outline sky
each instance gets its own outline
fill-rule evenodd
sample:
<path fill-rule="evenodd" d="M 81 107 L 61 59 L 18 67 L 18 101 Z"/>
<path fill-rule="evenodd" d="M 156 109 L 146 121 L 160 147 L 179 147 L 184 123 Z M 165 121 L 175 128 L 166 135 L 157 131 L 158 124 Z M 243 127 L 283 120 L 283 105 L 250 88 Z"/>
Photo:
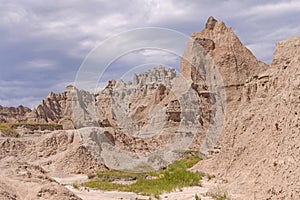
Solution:
<path fill-rule="evenodd" d="M 110 52 L 115 52 L 113 48 L 118 49 L 118 45 L 111 45 L 108 51 L 102 46 L 108 41 L 132 30 L 141 29 L 145 27 L 157 27 L 175 31 L 187 36 L 194 32 L 202 31 L 209 16 L 213 16 L 220 21 L 224 21 L 227 26 L 231 27 L 241 40 L 254 54 L 257 58 L 267 63 L 271 62 L 276 42 L 300 34 L 300 0 L 291 1 L 229 0 L 222 1 L 200 0 L 166 0 L 162 1 L 156 0 L 123 0 L 119 1 L 81 0 L 48 1 L 43 0 L 0 0 L 0 70 L 0 106 L 17 106 L 21 104 L 33 108 L 51 91 L 62 92 L 67 85 L 73 84 L 81 68 L 93 50 L 98 48 L 103 56 Z M 110 79 L 118 79 L 134 69 L 144 69 L 160 64 L 178 69 L 180 57 L 170 52 L 152 48 L 132 50 L 126 54 L 117 55 L 111 65 L 118 66 L 107 71 L 100 85 Z M 164 41 L 158 36 L 155 40 L 156 44 L 168 43 Z"/>

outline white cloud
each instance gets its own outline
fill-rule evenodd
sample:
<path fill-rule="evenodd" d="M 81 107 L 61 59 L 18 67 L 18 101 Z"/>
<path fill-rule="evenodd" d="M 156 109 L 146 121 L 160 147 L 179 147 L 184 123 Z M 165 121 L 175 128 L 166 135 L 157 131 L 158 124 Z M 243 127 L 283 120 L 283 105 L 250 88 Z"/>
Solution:
<path fill-rule="evenodd" d="M 1 80 L 0 83 L 0 98 L 2 99 L 6 98 L 10 96 L 15 97 L 26 96 L 35 95 L 39 94 L 39 93 L 47 90 L 47 88 L 32 88 L 34 87 L 36 83 L 28 81 L 5 81 Z"/>
<path fill-rule="evenodd" d="M 298 22 L 300 18 L 300 1 L 239 1 L 235 0 L 225 1 L 193 0 L 184 1 L 168 0 L 161 1 L 157 0 L 140 1 L 136 0 L 125 1 L 87 1 L 75 0 L 55 1 L 17 0 L 13 1 L 7 0 L 2 0 L 0 7 L 1 14 L 0 23 L 1 44 L 0 51 L 3 52 L 0 67 L 5 67 L 5 80 L 11 81 L 11 85 L 23 95 L 20 99 L 31 95 L 23 93 L 25 87 L 30 87 L 37 97 L 44 96 L 45 92 L 53 89 L 58 90 L 65 87 L 63 85 L 72 82 L 72 75 L 80 63 L 91 50 L 106 39 L 134 28 L 147 27 L 162 27 L 174 29 L 189 35 L 192 31 L 200 31 L 208 17 L 212 15 L 234 29 L 242 40 L 254 53 L 260 59 L 270 62 L 276 41 L 285 39 L 293 35 L 300 35 L 300 26 Z M 135 42 L 129 43 L 140 37 L 151 37 L 153 47 L 162 44 L 167 47 L 175 48 L 177 44 L 172 37 L 168 40 L 157 35 L 131 35 L 109 44 L 113 48 L 104 48 L 99 53 L 109 56 L 113 55 L 122 56 L 117 53 L 122 52 L 121 44 L 127 44 L 132 53 L 119 59 L 119 68 L 123 67 L 129 72 L 133 67 L 148 63 L 160 63 L 172 66 L 175 58 L 171 53 L 162 51 L 144 50 L 134 53 Z M 44 80 L 43 90 L 39 89 L 37 76 L 47 70 L 52 72 Z M 14 83 L 14 81 L 24 80 L 26 78 L 35 82 L 28 86 Z M 6 98 L 14 98 L 14 94 L 7 94 Z M 65 81 L 61 74 L 69 74 Z M 26 72 L 29 77 L 23 77 Z M 28 75 L 28 68 L 32 74 Z M 140 59 L 141 62 L 133 62 Z"/>
<path fill-rule="evenodd" d="M 0 10 L 2 14 L 0 21 L 1 26 L 10 27 L 12 27 L 19 24 L 23 21 L 27 14 L 26 10 L 23 8 L 15 4 L 11 3 L 5 3 L 1 5 Z"/>
<path fill-rule="evenodd" d="M 33 60 L 27 61 L 24 66 L 27 68 L 44 69 L 56 69 L 54 68 L 58 65 L 57 64 L 55 61 L 42 59 L 35 59 Z"/>
<path fill-rule="evenodd" d="M 259 5 L 255 5 L 246 10 L 244 11 L 246 12 L 241 12 L 242 15 L 247 16 L 252 16 L 255 18 L 266 18 L 275 17 L 279 15 L 296 12 L 299 12 L 300 10 L 300 1 L 285 1 L 283 2 L 275 3 L 273 2 L 269 4 Z M 260 14 L 263 13 L 263 15 Z"/>
<path fill-rule="evenodd" d="M 4 99 L 0 99 L 0 105 L 4 105 L 16 107 L 20 105 L 24 105 L 32 109 L 37 107 L 37 106 L 41 101 L 42 100 L 38 97 L 30 96 L 25 96 L 27 97 L 19 98 L 14 98 Z"/>
<path fill-rule="evenodd" d="M 148 21 L 150 24 L 154 24 L 163 20 L 164 21 L 174 20 L 178 19 L 182 17 L 185 17 L 189 10 L 187 7 L 183 7 L 180 3 L 174 3 L 173 1 L 169 0 L 160 1 L 158 0 L 152 0 L 147 2 L 149 3 L 147 4 L 146 5 L 146 9 L 148 9 L 150 14 L 149 17 Z"/>
<path fill-rule="evenodd" d="M 267 63 L 271 63 L 272 56 L 271 58 L 270 55 L 272 55 L 275 47 L 275 44 L 271 43 L 263 42 L 265 43 L 255 43 L 245 46 L 252 51 L 254 55 L 260 55 L 260 59 L 261 59 L 267 62 Z"/>

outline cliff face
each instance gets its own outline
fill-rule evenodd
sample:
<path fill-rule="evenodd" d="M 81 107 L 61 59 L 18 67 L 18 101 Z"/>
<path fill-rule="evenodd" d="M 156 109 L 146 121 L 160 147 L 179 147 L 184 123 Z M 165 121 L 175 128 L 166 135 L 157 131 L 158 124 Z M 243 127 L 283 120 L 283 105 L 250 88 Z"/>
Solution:
<path fill-rule="evenodd" d="M 210 17 L 207 22 L 205 29 L 198 33 L 192 34 L 185 50 L 180 68 L 180 75 L 176 75 L 174 70 L 164 68 L 160 66 L 151 71 L 134 76 L 132 82 L 110 81 L 105 89 L 96 94 L 79 90 L 72 86 L 67 87 L 63 93 L 57 94 L 51 93 L 47 96 L 34 111 L 24 107 L 12 108 L 0 107 L 1 117 L 1 122 L 20 121 L 53 122 L 63 124 L 65 129 L 81 128 L 87 126 L 100 126 L 103 133 L 107 138 L 102 138 L 105 142 L 132 152 L 150 152 L 163 147 L 167 142 L 172 140 L 175 134 L 184 135 L 194 128 L 198 131 L 191 146 L 198 149 L 204 137 L 222 129 L 218 143 L 214 144 L 218 151 L 194 167 L 194 170 L 206 171 L 228 180 L 227 189 L 234 199 L 300 199 L 299 185 L 300 181 L 300 155 L 300 75 L 299 71 L 300 61 L 300 37 L 293 37 L 285 41 L 277 43 L 273 58 L 272 64 L 268 66 L 256 58 L 240 41 L 233 31 L 224 24 Z M 91 144 L 86 143 L 87 148 L 95 154 L 104 149 L 105 145 L 93 143 L 93 138 L 101 137 L 94 134 L 84 136 Z M 220 102 L 221 94 L 214 90 L 214 84 L 220 84 L 215 87 L 226 92 L 225 102 Z M 207 130 L 211 124 L 218 126 L 224 125 L 219 129 Z M 160 131 L 162 135 L 150 137 Z M 114 153 L 112 148 L 108 148 L 107 152 Z M 215 117 L 225 115 L 225 123 L 221 117 Z M 138 138 L 147 135 L 147 139 Z M 122 155 L 124 160 L 127 155 Z M 99 160 L 103 160 L 99 154 Z"/>
<path fill-rule="evenodd" d="M 51 122 L 56 123 L 61 119 L 62 113 L 63 108 L 65 107 L 66 97 L 65 93 L 57 94 L 55 94 L 51 92 L 37 107 L 36 109 L 32 110 L 26 107 L 22 106 L 16 107 L 18 108 L 10 107 L 4 107 L 0 106 L 0 122 L 5 122 L 3 123 L 10 122 Z"/>
<path fill-rule="evenodd" d="M 31 112 L 31 109 L 28 108 L 23 106 L 22 105 L 16 108 L 12 107 L 4 107 L 0 105 L 0 114 L 1 112 L 0 119 L 0 123 L 13 122 L 22 122 L 27 120 L 27 119 L 26 115 Z"/>
<path fill-rule="evenodd" d="M 89 126 L 112 127 L 116 128 L 125 126 L 129 129 L 128 121 L 121 119 L 126 115 L 142 127 L 149 122 L 150 117 L 148 115 L 150 108 L 163 100 L 170 92 L 171 83 L 176 76 L 175 69 L 167 69 L 162 66 L 158 66 L 153 70 L 134 76 L 132 81 L 127 83 L 122 81 L 117 82 L 113 80 L 109 82 L 105 89 L 95 94 L 82 90 L 80 90 L 73 86 L 67 86 L 64 92 L 57 94 L 52 92 L 33 110 L 21 106 L 17 108 L 12 108 L 0 107 L 1 117 L 1 121 L 6 122 L 21 122 L 25 121 L 32 122 L 40 122 L 59 123 L 63 124 L 65 129 L 71 129 Z"/>
<path fill-rule="evenodd" d="M 208 36 L 215 44 L 215 50 L 208 50 L 216 66 L 220 70 L 226 86 L 227 100 L 226 120 L 218 145 L 222 147 L 219 153 L 193 167 L 222 177 L 228 180 L 227 190 L 237 199 L 300 199 L 299 187 L 300 161 L 299 157 L 300 149 L 300 127 L 299 108 L 300 102 L 300 77 L 299 73 L 300 59 L 300 37 L 293 37 L 286 41 L 277 43 L 273 58 L 272 64 L 268 67 L 255 59 L 244 46 L 238 47 L 241 43 L 234 38 L 235 44 L 224 44 L 232 34 L 231 30 L 227 28 L 220 22 L 215 22 L 215 26 L 210 26 L 198 34 L 192 34 L 193 39 L 195 35 Z M 219 28 L 229 34 L 216 33 Z M 227 47 L 236 45 L 232 53 Z M 188 71 L 187 66 L 183 65 L 181 70 Z M 227 90 L 233 85 L 235 89 Z M 219 45 L 220 52 L 216 51 Z"/>
<path fill-rule="evenodd" d="M 209 56 L 221 75 L 226 90 L 227 102 L 240 100 L 241 96 L 242 87 L 248 79 L 267 69 L 267 64 L 257 60 L 253 54 L 241 43 L 239 39 L 234 33 L 231 28 L 226 27 L 225 22 L 219 22 L 212 17 L 210 17 L 207 22 L 205 29 L 200 32 L 192 34 L 185 50 L 180 67 L 180 72 L 186 79 L 202 86 L 206 78 L 206 73 L 211 69 L 207 69 L 203 56 Z"/>
<path fill-rule="evenodd" d="M 85 126 L 92 126 L 98 123 L 96 118 L 95 109 L 95 96 L 87 91 L 79 90 L 73 86 L 67 86 L 64 92 L 56 94 L 52 92 L 44 99 L 40 103 L 35 109 L 31 110 L 28 108 L 21 106 L 14 108 L 0 107 L 1 119 L 2 122 L 31 122 L 54 123 L 58 123 L 63 125 L 64 129 L 70 129 L 79 128 Z"/>
<path fill-rule="evenodd" d="M 153 71 L 149 71 L 138 75 L 134 75 L 132 82 L 125 83 L 122 80 L 116 83 L 115 81 L 111 81 L 105 89 L 97 94 L 96 95 L 96 104 L 99 121 L 101 126 L 108 126 L 125 129 L 129 132 L 137 132 L 148 124 L 150 123 L 151 116 L 149 114 L 154 105 L 166 106 L 162 102 L 169 103 L 163 99 L 171 97 L 170 88 L 175 77 L 176 77 L 176 73 L 174 69 L 168 69 L 158 65 Z"/>

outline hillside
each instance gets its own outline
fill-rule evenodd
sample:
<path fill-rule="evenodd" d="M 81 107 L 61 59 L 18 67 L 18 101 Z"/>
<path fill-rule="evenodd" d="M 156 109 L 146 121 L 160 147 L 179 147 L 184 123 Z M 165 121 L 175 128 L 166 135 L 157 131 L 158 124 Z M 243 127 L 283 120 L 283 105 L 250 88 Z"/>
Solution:
<path fill-rule="evenodd" d="M 130 82 L 111 80 L 104 89 L 94 94 L 71 86 L 66 87 L 64 92 L 57 94 L 51 93 L 33 110 L 22 106 L 15 108 L 0 107 L 0 122 L 7 123 L 50 123 L 61 124 L 64 130 L 14 130 L 21 132 L 21 137 L 15 138 L 0 136 L 0 167 L 5 169 L 1 174 L 12 182 L 19 177 L 11 177 L 11 172 L 4 167 L 13 163 L 12 171 L 26 166 L 27 171 L 40 174 L 55 172 L 87 174 L 109 169 L 126 169 L 145 170 L 162 169 L 180 157 L 182 152 L 188 150 L 199 151 L 203 159 L 191 170 L 206 172 L 211 175 L 215 175 L 217 180 L 226 180 L 220 186 L 234 199 L 300 199 L 300 116 L 300 37 L 292 37 L 285 41 L 277 42 L 271 65 L 261 62 L 244 46 L 234 32 L 222 22 L 210 17 L 203 30 L 191 35 L 181 60 L 180 73 L 176 74 L 175 70 L 159 66 L 150 71 L 135 75 Z M 0 182 L 0 197 L 5 195 L 19 200 L 22 195 L 43 195 L 37 183 L 59 187 L 56 182 L 44 178 L 36 181 L 34 194 L 23 190 L 19 195 L 15 191 L 22 187 L 19 182 L 15 188 Z M 78 199 L 61 187 L 48 199 L 60 198 L 62 193 L 74 199 Z"/>

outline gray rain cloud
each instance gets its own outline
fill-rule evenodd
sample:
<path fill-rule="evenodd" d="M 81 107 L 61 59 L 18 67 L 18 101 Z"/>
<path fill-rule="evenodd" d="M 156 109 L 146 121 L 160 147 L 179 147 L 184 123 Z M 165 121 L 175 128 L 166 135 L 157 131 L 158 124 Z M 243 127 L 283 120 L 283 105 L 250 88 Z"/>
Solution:
<path fill-rule="evenodd" d="M 51 91 L 60 92 L 69 84 L 73 84 L 77 72 L 88 53 L 109 38 L 133 29 L 147 27 L 158 27 L 172 29 L 188 36 L 193 32 L 201 31 L 208 17 L 212 15 L 217 19 L 223 21 L 234 30 L 244 44 L 262 61 L 270 63 L 276 42 L 290 37 L 294 35 L 300 35 L 300 0 L 290 1 L 266 1 L 250 0 L 246 1 L 230 0 L 223 1 L 191 0 L 178 1 L 174 0 L 147 0 L 143 1 L 135 0 L 114 1 L 70 0 L 60 1 L 12 0 L 0 0 L 0 33 L 1 37 L 0 46 L 1 57 L 0 62 L 1 71 L 0 76 L 0 105 L 9 106 L 16 106 L 22 104 L 32 108 Z M 135 66 L 133 59 L 149 55 L 151 59 L 143 58 L 144 62 L 154 63 L 165 62 L 160 64 L 173 65 L 178 69 L 178 61 L 170 61 L 170 58 L 179 59 L 171 55 L 161 54 L 156 51 L 147 50 L 139 53 L 135 52 L 128 56 L 120 59 L 115 71 L 111 72 L 113 78 L 122 77 L 122 73 L 129 71 Z M 111 78 L 109 73 L 105 79 Z"/>

